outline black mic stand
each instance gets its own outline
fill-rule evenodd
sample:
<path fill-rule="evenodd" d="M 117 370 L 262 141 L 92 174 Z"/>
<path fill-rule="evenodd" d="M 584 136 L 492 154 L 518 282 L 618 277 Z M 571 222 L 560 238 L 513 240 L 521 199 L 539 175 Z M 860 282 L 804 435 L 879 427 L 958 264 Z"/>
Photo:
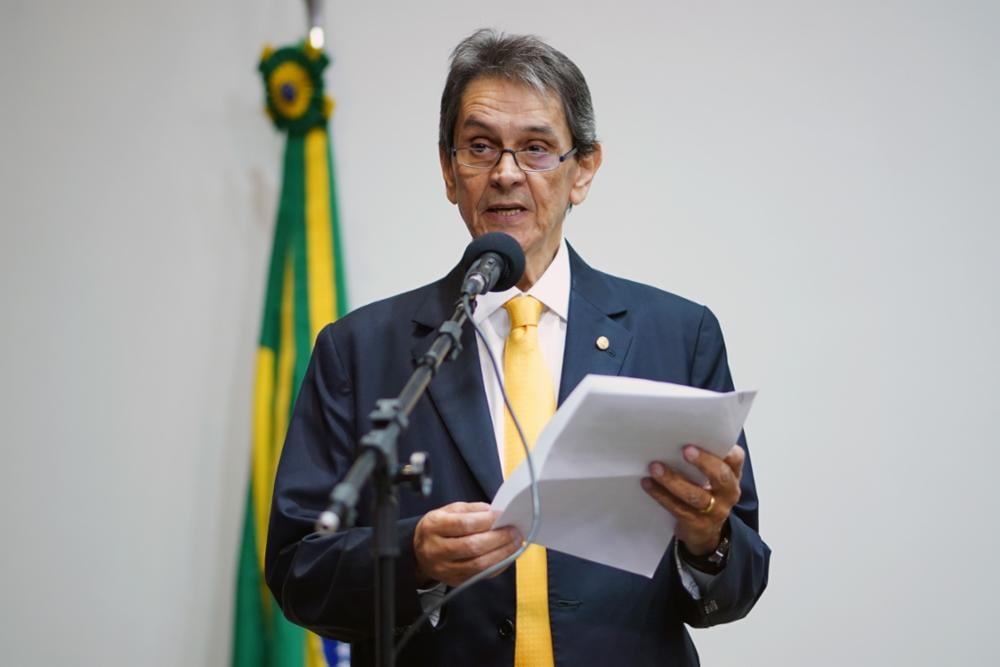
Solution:
<path fill-rule="evenodd" d="M 395 562 L 400 553 L 395 531 L 399 513 L 396 485 L 409 484 L 426 497 L 431 491 L 430 463 L 425 452 L 414 453 L 408 465 L 398 466 L 397 440 L 408 425 L 409 416 L 443 362 L 455 359 L 461 351 L 461 330 L 467 319 L 464 302 L 469 301 L 469 312 L 475 311 L 475 298 L 463 294 L 451 318 L 439 327 L 437 337 L 427 352 L 416 361 L 416 367 L 398 397 L 394 399 L 379 399 L 370 417 L 373 423 L 373 429 L 361 439 L 362 451 L 342 481 L 335 487 L 330 496 L 330 507 L 317 519 L 317 531 L 326 534 L 352 527 L 356 519 L 356 506 L 362 488 L 370 477 L 374 477 L 375 494 L 373 519 L 374 549 L 377 560 L 375 584 L 375 631 L 376 641 L 375 664 L 379 667 L 393 667 L 395 663 L 393 648 L 395 621 Z"/>

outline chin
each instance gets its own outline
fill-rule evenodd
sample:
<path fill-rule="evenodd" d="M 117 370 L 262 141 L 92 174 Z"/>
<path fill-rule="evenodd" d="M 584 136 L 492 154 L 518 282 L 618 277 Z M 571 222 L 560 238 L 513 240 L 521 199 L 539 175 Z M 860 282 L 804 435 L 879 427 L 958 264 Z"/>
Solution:
<path fill-rule="evenodd" d="M 531 221 L 521 220 L 506 224 L 502 221 L 489 221 L 480 219 L 470 228 L 473 238 L 477 238 L 487 233 L 496 232 L 504 233 L 515 239 L 526 255 L 533 246 L 538 244 L 539 239 L 532 233 L 535 229 Z"/>

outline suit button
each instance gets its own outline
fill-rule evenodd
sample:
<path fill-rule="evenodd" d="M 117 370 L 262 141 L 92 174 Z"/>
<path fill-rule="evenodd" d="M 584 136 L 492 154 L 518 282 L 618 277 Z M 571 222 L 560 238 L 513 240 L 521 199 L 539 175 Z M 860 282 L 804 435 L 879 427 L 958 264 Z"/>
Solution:
<path fill-rule="evenodd" d="M 512 639 L 514 636 L 515 627 L 512 619 L 506 618 L 498 625 L 498 634 L 505 639 Z"/>

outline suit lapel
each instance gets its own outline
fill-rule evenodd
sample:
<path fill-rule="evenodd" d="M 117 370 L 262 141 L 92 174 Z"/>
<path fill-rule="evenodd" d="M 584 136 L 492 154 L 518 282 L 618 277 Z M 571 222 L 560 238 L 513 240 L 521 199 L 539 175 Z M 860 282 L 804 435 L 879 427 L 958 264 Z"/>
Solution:
<path fill-rule="evenodd" d="M 429 386 L 428 395 L 455 445 L 487 498 L 493 498 L 502 481 L 502 476 L 492 423 L 484 389 L 477 344 L 472 326 L 468 322 L 463 329 L 461 340 L 463 349 L 456 359 L 443 364 Z M 462 276 L 458 268 L 440 282 L 413 315 L 418 326 L 412 350 L 415 360 L 424 353 L 436 337 L 436 328 L 452 314 L 455 296 L 459 291 L 458 282 Z"/>
<path fill-rule="evenodd" d="M 632 335 L 618 320 L 627 310 L 602 274 L 589 267 L 570 246 L 571 288 L 563 366 L 559 395 L 559 405 L 587 374 L 618 375 L 632 343 Z M 607 349 L 601 350 L 597 341 L 603 337 L 608 344 Z"/>

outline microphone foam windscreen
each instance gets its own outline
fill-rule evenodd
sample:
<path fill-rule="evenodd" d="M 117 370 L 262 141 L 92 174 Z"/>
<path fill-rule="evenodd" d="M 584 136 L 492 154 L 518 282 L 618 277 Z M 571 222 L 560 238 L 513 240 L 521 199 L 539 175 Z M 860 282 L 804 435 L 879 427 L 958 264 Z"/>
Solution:
<path fill-rule="evenodd" d="M 492 291 L 504 291 L 517 284 L 523 274 L 525 267 L 525 256 L 518 242 L 511 236 L 502 232 L 491 232 L 474 239 L 468 246 L 463 257 L 463 265 L 467 268 L 482 255 L 487 252 L 493 252 L 501 256 L 504 260 L 504 270 Z"/>

